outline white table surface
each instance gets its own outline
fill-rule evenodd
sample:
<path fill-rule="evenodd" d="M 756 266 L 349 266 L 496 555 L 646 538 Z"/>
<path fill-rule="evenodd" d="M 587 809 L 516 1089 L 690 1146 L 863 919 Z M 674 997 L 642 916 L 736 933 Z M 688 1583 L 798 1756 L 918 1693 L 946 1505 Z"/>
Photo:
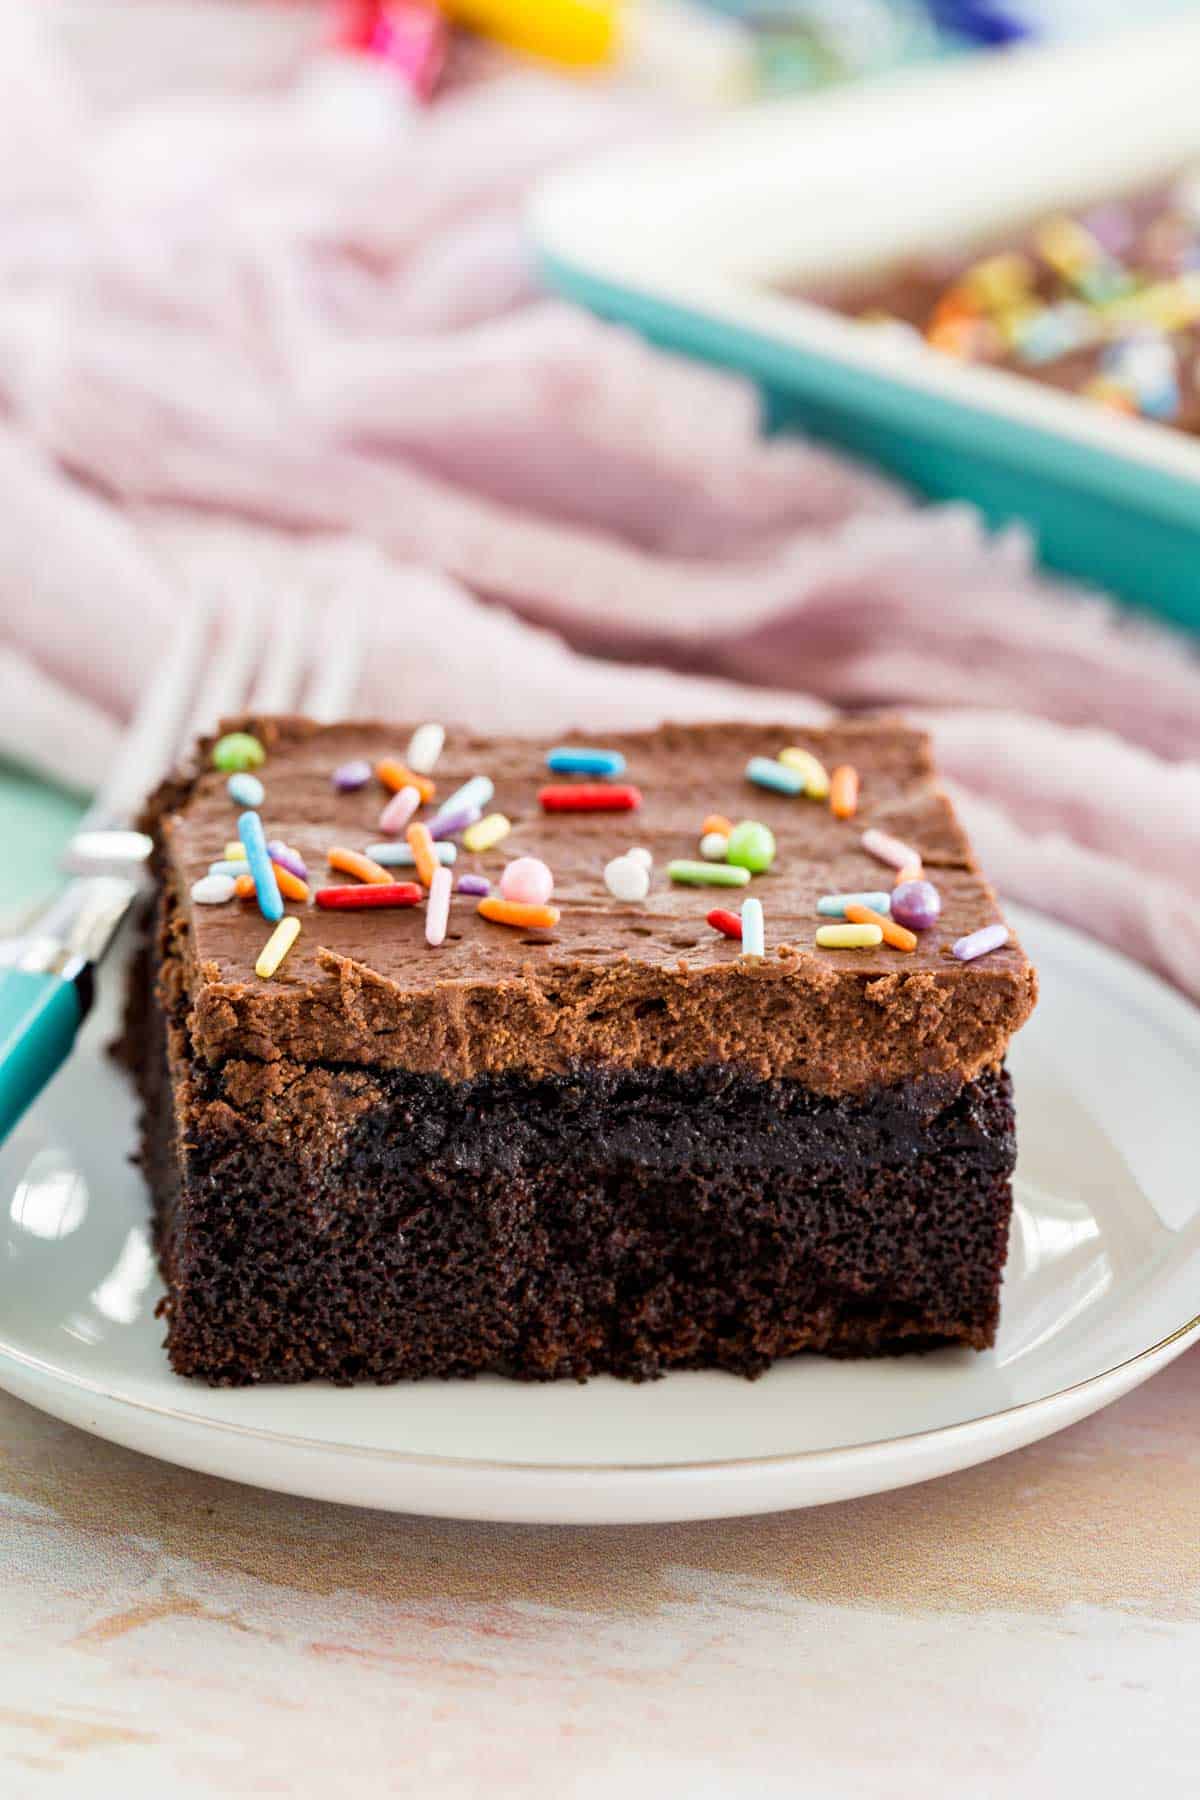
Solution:
<path fill-rule="evenodd" d="M 676 1527 L 565 1530 L 438 1523 L 289 1499 L 181 1471 L 104 1444 L 0 1395 L 0 1795 L 191 1799 L 252 1795 L 553 1796 L 557 1799 L 803 1795 L 812 1800 L 1140 1795 L 1195 1792 L 1200 1753 L 1200 1353 L 1193 1352 L 1120 1404 L 1047 1442 L 955 1477 L 878 1498 L 768 1518 Z"/>

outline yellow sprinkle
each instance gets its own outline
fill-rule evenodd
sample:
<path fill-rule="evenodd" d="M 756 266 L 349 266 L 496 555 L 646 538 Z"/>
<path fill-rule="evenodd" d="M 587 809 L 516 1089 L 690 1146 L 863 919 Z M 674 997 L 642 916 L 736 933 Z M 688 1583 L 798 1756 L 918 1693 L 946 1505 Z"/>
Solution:
<path fill-rule="evenodd" d="M 871 924 L 839 924 L 820 927 L 815 934 L 815 942 L 818 947 L 833 949 L 849 949 L 875 947 L 883 942 L 883 933 L 880 926 Z"/>
<path fill-rule="evenodd" d="M 963 278 L 963 285 L 972 296 L 987 309 L 1000 310 L 1023 302 L 1031 287 L 1034 271 L 1028 258 L 1019 252 L 1008 252 L 986 258 L 969 269 Z"/>
<path fill-rule="evenodd" d="M 287 916 L 279 922 L 264 947 L 255 965 L 255 972 L 261 978 L 266 979 L 275 975 L 300 933 L 301 923 L 296 916 Z"/>
<path fill-rule="evenodd" d="M 463 832 L 462 840 L 464 848 L 470 852 L 477 853 L 487 851 L 503 840 L 511 830 L 511 821 L 502 813 L 493 813 L 482 818 Z"/>
<path fill-rule="evenodd" d="M 236 861 L 246 859 L 246 851 L 239 839 L 225 843 L 223 854 L 224 860 Z"/>
<path fill-rule="evenodd" d="M 806 775 L 805 796 L 815 800 L 828 799 L 830 785 L 829 775 L 818 759 L 809 751 L 796 747 L 787 747 L 779 753 L 778 761 Z"/>

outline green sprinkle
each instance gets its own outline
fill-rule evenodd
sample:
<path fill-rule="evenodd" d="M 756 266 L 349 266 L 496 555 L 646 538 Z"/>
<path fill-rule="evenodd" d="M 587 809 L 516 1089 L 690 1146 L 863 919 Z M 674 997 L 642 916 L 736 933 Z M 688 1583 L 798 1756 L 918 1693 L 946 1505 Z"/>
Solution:
<path fill-rule="evenodd" d="M 698 886 L 739 887 L 747 884 L 751 877 L 749 868 L 717 863 L 687 860 L 676 860 L 668 864 L 667 873 L 672 882 Z"/>
<path fill-rule="evenodd" d="M 729 864 L 742 867 L 754 873 L 761 873 L 770 868 L 776 853 L 776 842 L 773 832 L 763 823 L 753 820 L 743 820 L 735 827 L 728 841 L 726 860 Z"/>
<path fill-rule="evenodd" d="M 221 737 L 213 747 L 212 762 L 217 769 L 227 773 L 244 772 L 261 766 L 266 761 L 266 752 L 261 742 L 253 735 L 242 732 L 233 732 Z"/>

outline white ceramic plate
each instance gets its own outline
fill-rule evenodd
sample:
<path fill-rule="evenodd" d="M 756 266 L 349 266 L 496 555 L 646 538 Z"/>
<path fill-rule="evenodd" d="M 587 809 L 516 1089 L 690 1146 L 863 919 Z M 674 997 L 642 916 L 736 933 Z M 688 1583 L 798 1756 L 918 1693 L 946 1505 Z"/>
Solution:
<path fill-rule="evenodd" d="M 723 1374 L 679 1374 L 642 1387 L 605 1380 L 532 1386 L 493 1380 L 340 1390 L 319 1386 L 214 1392 L 170 1375 L 153 1311 L 160 1291 L 145 1235 L 145 1191 L 126 1159 L 133 1140 L 133 1100 L 102 1051 L 113 1015 L 94 1019 L 78 1052 L 0 1155 L 0 1385 L 56 1415 L 118 1443 L 210 1473 L 336 1501 L 481 1519 L 563 1522 L 677 1520 L 802 1506 L 892 1488 L 979 1462 L 1058 1430 L 1129 1391 L 1200 1337 L 1200 1013 L 1138 968 L 1061 927 L 1012 909 L 1044 981 L 1041 1007 L 1012 1048 L 1021 1138 L 1016 1212 L 998 1347 L 984 1356 L 960 1351 L 856 1364 L 797 1358 L 752 1384 Z"/>

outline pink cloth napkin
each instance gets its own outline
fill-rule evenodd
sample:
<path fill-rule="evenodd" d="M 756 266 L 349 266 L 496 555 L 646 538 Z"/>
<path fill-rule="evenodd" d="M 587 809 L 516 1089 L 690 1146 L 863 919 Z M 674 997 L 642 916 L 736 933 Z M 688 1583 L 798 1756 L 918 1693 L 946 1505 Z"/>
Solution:
<path fill-rule="evenodd" d="M 541 171 L 605 145 L 676 125 L 647 97 L 521 70 L 455 90 L 417 119 L 331 114 L 303 54 L 318 19 L 301 8 L 175 6 L 173 33 L 137 37 L 139 5 L 48 4 L 0 18 L 0 752 L 84 787 L 102 770 L 189 597 L 204 588 L 231 609 L 260 596 L 283 632 L 289 606 L 344 595 L 367 613 L 371 641 L 356 708 L 533 732 L 739 714 L 799 723 L 839 706 L 902 708 L 928 723 L 987 867 L 1002 890 L 1107 939 L 1200 996 L 1200 669 L 1188 644 L 1039 575 L 1020 532 L 989 536 L 967 507 L 920 507 L 879 477 L 802 440 L 765 440 L 749 386 L 671 358 L 539 294 L 520 227 L 523 196 Z M 112 30 L 81 30 L 80 12 L 112 15 Z"/>

